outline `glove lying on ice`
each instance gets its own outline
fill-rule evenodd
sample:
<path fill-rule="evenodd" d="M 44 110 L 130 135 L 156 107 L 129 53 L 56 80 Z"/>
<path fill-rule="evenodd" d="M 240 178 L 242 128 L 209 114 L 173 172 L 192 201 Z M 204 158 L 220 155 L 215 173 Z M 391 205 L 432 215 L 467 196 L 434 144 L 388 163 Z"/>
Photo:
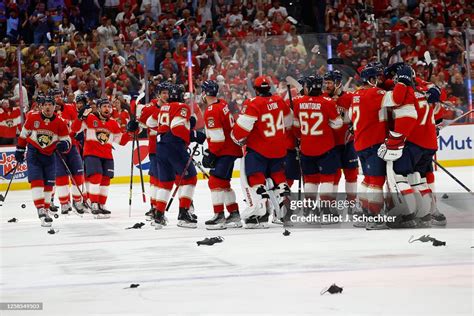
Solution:
<path fill-rule="evenodd" d="M 217 160 L 217 156 L 212 153 L 207 149 L 203 152 L 202 165 L 206 168 L 215 168 Z"/>
<path fill-rule="evenodd" d="M 385 140 L 385 143 L 380 146 L 377 153 L 380 158 L 386 161 L 394 161 L 400 158 L 402 155 L 405 142 L 405 137 L 401 134 L 391 131 L 390 130 L 389 135 Z"/>

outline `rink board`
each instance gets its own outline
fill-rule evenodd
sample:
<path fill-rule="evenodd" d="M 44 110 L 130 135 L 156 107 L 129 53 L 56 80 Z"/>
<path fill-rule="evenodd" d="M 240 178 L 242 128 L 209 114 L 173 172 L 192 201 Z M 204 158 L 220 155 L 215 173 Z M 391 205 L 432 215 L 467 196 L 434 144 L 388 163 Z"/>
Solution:
<path fill-rule="evenodd" d="M 444 167 L 469 166 L 474 165 L 474 156 L 472 135 L 474 135 L 474 124 L 449 126 L 441 130 L 438 142 L 439 149 L 437 153 L 437 159 Z M 131 147 L 131 142 L 125 146 L 114 145 L 115 148 L 113 152 L 115 164 L 115 176 L 111 183 L 117 184 L 122 183 L 129 183 L 130 179 Z M 13 167 L 15 163 L 14 157 L 15 147 L 10 146 L 0 147 L 0 190 L 5 191 L 12 174 L 5 176 Z M 17 172 L 11 186 L 12 190 L 30 189 L 27 180 L 27 167 L 25 162 Z M 140 143 L 140 155 L 145 181 L 148 181 L 148 173 L 150 161 L 148 155 L 148 141 L 143 139 Z M 140 182 L 138 163 L 138 151 L 135 147 L 133 160 L 134 164 L 134 182 Z M 200 162 L 202 159 L 202 153 L 206 146 L 199 146 L 194 157 L 195 161 Z M 240 173 L 240 164 L 238 159 L 234 167 L 233 177 L 239 177 Z M 201 180 L 204 176 L 198 171 L 198 176 Z"/>

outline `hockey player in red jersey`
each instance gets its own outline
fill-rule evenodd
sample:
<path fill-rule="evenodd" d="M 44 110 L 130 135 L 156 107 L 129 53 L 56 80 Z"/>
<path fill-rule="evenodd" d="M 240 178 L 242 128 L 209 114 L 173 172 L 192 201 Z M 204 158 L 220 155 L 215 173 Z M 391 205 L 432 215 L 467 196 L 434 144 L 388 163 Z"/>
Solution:
<path fill-rule="evenodd" d="M 150 104 L 144 107 L 141 112 L 139 117 L 139 121 L 142 127 L 148 128 L 148 148 L 150 164 L 149 172 L 150 180 L 150 195 L 151 209 L 145 213 L 147 220 L 154 220 L 157 202 L 158 182 L 159 182 L 158 175 L 158 169 L 156 161 L 156 150 L 158 121 L 157 120 L 161 106 L 165 105 L 168 101 L 168 94 L 169 84 L 162 82 L 157 87 L 157 98 L 151 100 Z"/>
<path fill-rule="evenodd" d="M 121 129 L 118 123 L 111 117 L 113 109 L 108 99 L 98 99 L 97 104 L 98 110 L 94 113 L 91 108 L 85 108 L 79 117 L 83 122 L 83 127 L 86 131 L 84 149 L 84 160 L 86 172 L 86 179 L 89 183 L 88 191 L 91 204 L 91 213 L 98 218 L 109 218 L 111 213 L 105 206 L 107 199 L 110 182 L 114 175 L 114 164 L 112 152 L 112 143 L 117 143 L 124 146 L 132 137 L 127 133 L 122 133 Z M 138 126 L 134 126 L 135 132 Z"/>
<path fill-rule="evenodd" d="M 62 153 L 69 151 L 71 144 L 68 129 L 66 123 L 54 114 L 55 106 L 52 98 L 49 96 L 40 101 L 44 103 L 39 104 L 40 112 L 31 112 L 22 129 L 19 139 L 15 156 L 17 163 L 22 163 L 25 158 L 25 150 L 27 154 L 28 176 L 34 203 L 43 226 L 51 226 L 52 220 L 48 213 L 53 187 L 55 183 L 55 151 Z"/>
<path fill-rule="evenodd" d="M 235 160 L 242 156 L 242 149 L 232 141 L 230 134 L 234 124 L 234 120 L 226 102 L 222 99 L 216 98 L 219 88 L 215 81 L 209 80 L 203 82 L 202 87 L 203 94 L 202 98 L 206 106 L 204 117 L 208 146 L 204 153 L 202 163 L 204 167 L 211 168 L 208 184 L 211 191 L 211 198 L 213 205 L 214 217 L 204 223 L 207 229 L 224 229 L 228 227 L 242 227 L 242 225 L 235 193 L 230 184 Z M 224 208 L 229 212 L 229 216 L 225 219 Z"/>
<path fill-rule="evenodd" d="M 327 72 L 324 76 L 325 92 L 324 96 L 330 97 L 336 102 L 338 111 L 343 119 L 344 123 L 341 128 L 334 130 L 335 140 L 335 147 L 336 155 L 341 167 L 339 168 L 335 176 L 334 186 L 335 186 L 334 190 L 336 193 L 341 175 L 341 168 L 342 168 L 345 179 L 345 190 L 347 197 L 345 198 L 349 201 L 355 201 L 357 192 L 358 161 L 357 154 L 354 148 L 353 138 L 349 130 L 349 126 L 350 120 L 348 112 L 352 101 L 352 92 L 344 92 L 342 89 L 342 73 L 336 70 Z M 347 212 L 352 213 L 352 208 L 349 208 Z"/>
<path fill-rule="evenodd" d="M 191 129 L 191 112 L 189 108 L 183 101 L 184 88 L 180 85 L 171 85 L 169 88 L 169 103 L 161 106 L 158 117 L 152 116 L 159 122 L 158 131 L 156 153 L 156 157 L 158 169 L 158 187 L 155 220 L 155 229 L 160 229 L 165 223 L 164 215 L 174 182 L 177 176 L 183 175 L 180 180 L 178 193 L 179 197 L 179 204 L 178 227 L 197 228 L 197 219 L 189 212 L 191 205 L 197 180 L 197 174 L 193 164 L 188 165 L 187 169 L 185 170 L 190 157 L 187 148 L 190 142 L 204 143 L 206 137 L 204 133 Z"/>
<path fill-rule="evenodd" d="M 62 214 L 68 214 L 74 208 L 78 214 L 83 214 L 86 208 L 80 192 L 77 186 L 81 187 L 84 183 L 84 175 L 83 162 L 77 146 L 78 142 L 75 137 L 77 132 L 81 131 L 81 123 L 78 119 L 76 107 L 74 104 L 66 104 L 62 98 L 62 92 L 58 89 L 54 89 L 51 93 L 54 98 L 56 109 L 56 115 L 66 123 L 69 130 L 71 141 L 71 149 L 60 156 L 56 156 L 56 194 L 59 198 Z M 75 179 L 71 182 L 76 184 L 71 186 L 73 202 L 71 207 L 70 188 L 69 190 L 70 181 L 70 175 Z M 68 172 L 61 159 L 62 158 L 69 169 Z M 69 170 L 73 174 L 69 175 Z"/>
<path fill-rule="evenodd" d="M 245 166 L 245 175 L 257 205 L 244 215 L 247 228 L 261 228 L 266 226 L 269 215 L 265 206 L 270 197 L 266 187 L 266 179 L 270 178 L 273 182 L 280 207 L 282 210 L 285 201 L 291 192 L 286 182 L 284 163 L 287 149 L 284 145 L 286 141 L 285 130 L 292 128 L 292 114 L 290 109 L 280 96 L 270 94 L 270 80 L 263 76 L 255 78 L 254 86 L 257 96 L 253 98 L 243 107 L 231 134 L 232 139 L 240 146 L 246 145 Z M 285 215 L 283 211 L 279 216 L 283 217 Z"/>
<path fill-rule="evenodd" d="M 392 209 L 391 215 L 400 215 L 401 220 L 396 222 L 403 228 L 415 227 L 416 223 L 415 219 L 417 208 L 417 201 L 418 192 L 413 191 L 412 183 L 420 181 L 411 176 L 408 179 L 408 175 L 412 173 L 414 166 L 411 160 L 411 148 L 405 148 L 407 138 L 412 134 L 415 127 L 418 123 L 418 113 L 417 106 L 418 102 L 414 87 L 414 73 L 410 66 L 405 64 L 401 64 L 396 70 L 395 83 L 392 93 L 392 99 L 396 106 L 392 110 L 392 123 L 385 142 L 380 147 L 378 151 L 378 156 L 391 163 L 386 166 L 389 173 L 394 175 L 389 178 L 389 186 L 397 186 L 402 196 L 401 204 L 398 198 L 393 199 L 395 208 Z"/>
<path fill-rule="evenodd" d="M 335 147 L 335 139 L 333 130 L 337 130 L 341 128 L 343 124 L 342 120 L 336 109 L 336 103 L 330 98 L 322 95 L 323 82 L 323 78 L 318 75 L 306 77 L 305 84 L 306 95 L 294 101 L 294 125 L 296 129 L 296 136 L 300 139 L 301 155 L 301 166 L 303 174 L 305 195 L 312 196 L 314 199 L 319 189 L 321 200 L 329 201 L 334 199 L 334 182 L 336 173 L 341 164 L 337 158 Z M 327 215 L 331 212 L 330 208 L 325 207 L 321 210 Z"/>
<path fill-rule="evenodd" d="M 364 178 L 359 189 L 359 198 L 363 211 L 369 215 L 375 215 L 379 214 L 383 207 L 384 202 L 383 197 L 383 186 L 385 182 L 386 172 L 386 162 L 377 155 L 378 148 L 383 144 L 388 131 L 387 118 L 387 110 L 384 105 L 393 106 L 391 96 L 387 94 L 385 90 L 377 87 L 378 70 L 372 66 L 367 66 L 359 73 L 364 84 L 360 89 L 354 92 L 351 105 L 351 120 L 353 125 L 354 137 L 354 146 L 357 153 L 363 170 Z M 365 227 L 365 223 L 359 223 Z"/>

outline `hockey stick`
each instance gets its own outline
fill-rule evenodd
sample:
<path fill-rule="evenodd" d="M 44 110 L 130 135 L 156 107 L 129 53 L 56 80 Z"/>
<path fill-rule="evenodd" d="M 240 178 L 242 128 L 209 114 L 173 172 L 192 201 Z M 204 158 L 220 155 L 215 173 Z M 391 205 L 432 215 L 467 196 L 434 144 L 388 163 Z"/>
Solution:
<path fill-rule="evenodd" d="M 442 126 L 440 126 L 439 131 L 440 131 L 449 126 L 453 124 L 457 121 L 465 117 L 473 112 L 474 112 L 474 110 L 471 110 L 461 115 L 453 120 L 447 124 Z M 438 124 L 437 126 L 441 125 L 442 124 Z M 437 137 L 439 138 L 440 136 L 438 135 Z"/>
<path fill-rule="evenodd" d="M 430 81 L 433 71 L 433 66 L 434 68 L 433 62 L 430 55 L 429 51 L 425 51 L 424 54 L 425 62 L 427 63 L 429 71 L 427 81 Z"/>
<path fill-rule="evenodd" d="M 194 165 L 200 170 L 205 178 L 208 179 L 211 177 L 209 175 L 202 166 L 202 163 L 194 159 L 192 160 Z"/>
<path fill-rule="evenodd" d="M 83 201 L 84 205 L 88 208 L 90 209 L 92 208 L 88 205 L 87 201 L 84 196 L 82 190 L 78 185 L 72 173 L 60 152 L 56 150 L 55 152 L 58 156 L 70 177 L 72 182 L 79 192 Z"/>
<path fill-rule="evenodd" d="M 301 190 L 302 184 L 301 177 L 303 176 L 301 172 L 298 180 L 298 200 L 301 200 L 301 194 L 302 188 Z M 293 101 L 291 93 L 290 83 L 287 83 L 287 88 L 289 97 L 289 101 L 291 109 L 293 110 L 294 104 L 293 106 Z M 297 146 L 296 150 L 297 158 L 299 166 L 300 172 L 301 170 L 301 164 L 299 148 Z M 287 77 L 287 81 L 289 79 L 291 80 L 292 78 Z M 302 85 L 298 83 L 300 86 Z M 301 88 L 300 90 L 297 91 L 301 91 Z"/>
<path fill-rule="evenodd" d="M 182 172 L 180 176 L 179 181 L 176 185 L 176 186 L 168 203 L 165 210 L 167 212 L 171 206 L 172 203 L 175 197 L 183 179 L 183 178 L 193 159 L 193 157 L 198 148 L 199 144 L 197 142 L 195 146 L 196 147 L 194 147 Z"/>
<path fill-rule="evenodd" d="M 20 164 L 17 162 L 15 166 L 12 170 L 13 171 L 8 172 L 5 176 L 6 176 L 12 172 L 13 172 L 12 176 L 7 187 L 7 189 L 5 193 L 5 195 L 0 195 L 0 206 L 3 206 L 3 202 L 5 201 L 11 186 L 12 182 L 17 171 L 17 169 Z"/>
<path fill-rule="evenodd" d="M 468 192 L 472 194 L 472 191 L 458 179 L 445 168 L 439 163 L 434 159 L 432 159 L 433 163 L 434 163 L 445 172 L 456 182 Z"/>
<path fill-rule="evenodd" d="M 131 169 L 130 172 L 131 176 L 130 177 L 129 198 L 129 217 L 131 217 L 132 196 L 133 186 L 133 176 L 134 172 L 133 163 L 133 154 L 135 147 L 135 141 L 133 141 L 132 144 L 132 150 L 130 168 Z M 134 138 L 135 140 L 135 135 Z"/>
<path fill-rule="evenodd" d="M 146 197 L 144 183 L 143 173 L 141 160 L 141 156 L 138 137 L 135 133 L 134 135 L 134 141 L 136 141 L 137 150 L 139 165 L 140 179 L 141 183 L 142 195 L 143 203 L 146 203 Z M 133 156 L 132 159 L 133 161 Z"/>
<path fill-rule="evenodd" d="M 396 46 L 389 52 L 385 61 L 383 64 L 387 66 L 390 61 L 390 60 L 393 56 L 397 54 L 401 51 L 406 48 L 406 45 L 404 44 L 400 44 Z"/>

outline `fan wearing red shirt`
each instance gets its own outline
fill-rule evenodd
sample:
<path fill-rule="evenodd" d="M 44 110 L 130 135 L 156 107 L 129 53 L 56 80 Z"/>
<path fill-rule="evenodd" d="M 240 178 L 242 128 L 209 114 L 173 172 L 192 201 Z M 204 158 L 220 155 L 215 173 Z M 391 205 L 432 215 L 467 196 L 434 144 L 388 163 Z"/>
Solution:
<path fill-rule="evenodd" d="M 58 89 L 54 89 L 51 93 L 54 98 L 56 109 L 56 115 L 65 122 L 68 127 L 69 132 L 72 143 L 69 151 L 61 155 L 69 170 L 69 171 L 67 171 L 60 157 L 56 155 L 56 193 L 59 199 L 61 207 L 61 213 L 65 215 L 72 211 L 73 206 L 78 214 L 83 214 L 86 208 L 80 192 L 78 188 L 84 184 L 84 173 L 83 162 L 77 146 L 78 141 L 75 139 L 76 133 L 80 131 L 81 127 L 81 123 L 78 119 L 76 107 L 74 104 L 65 104 L 62 96 L 62 92 Z M 73 202 L 71 207 L 70 177 L 74 177 L 74 181 L 78 187 L 73 184 L 71 187 Z M 70 170 L 72 175 L 68 174 Z"/>
<path fill-rule="evenodd" d="M 51 226 L 52 220 L 48 213 L 52 194 L 53 187 L 55 183 L 55 159 L 54 155 L 55 151 L 62 153 L 69 151 L 71 144 L 69 133 L 66 123 L 57 117 L 54 113 L 55 106 L 52 97 L 49 96 L 41 100 L 39 104 L 40 112 L 31 112 L 26 121 L 21 131 L 15 155 L 16 162 L 20 164 L 24 161 L 26 148 L 27 148 L 28 181 L 30 182 L 33 201 L 38 211 L 38 215 L 42 223 L 41 225 L 47 227 Z"/>
<path fill-rule="evenodd" d="M 343 124 L 342 120 L 336 109 L 336 104 L 332 99 L 322 95 L 323 81 L 323 77 L 317 75 L 305 77 L 305 89 L 308 94 L 294 101 L 294 123 L 296 136 L 300 139 L 301 155 L 301 165 L 303 176 L 305 193 L 314 198 L 319 188 L 321 200 L 329 200 L 334 199 L 333 193 L 334 189 L 333 183 L 337 171 L 340 167 L 339 159 L 337 157 L 335 147 L 335 139 L 333 130 L 337 130 L 341 128 Z M 329 208 L 323 208 L 323 212 L 327 214 L 331 211 Z"/>
<path fill-rule="evenodd" d="M 211 191 L 211 198 L 213 205 L 214 217 L 204 223 L 207 229 L 224 229 L 228 227 L 237 228 L 242 227 L 238 206 L 236 202 L 236 195 L 230 184 L 235 160 L 242 156 L 242 149 L 233 142 L 230 136 L 231 131 L 234 124 L 234 120 L 227 103 L 222 99 L 216 98 L 219 88 L 218 84 L 212 80 L 203 81 L 202 88 L 203 94 L 202 99 L 207 106 L 204 115 L 208 146 L 204 153 L 202 163 L 204 167 L 211 168 L 208 184 Z M 228 210 L 229 216 L 225 219 L 224 207 Z"/>
<path fill-rule="evenodd" d="M 336 154 L 344 174 L 345 180 L 345 191 L 347 195 L 347 200 L 352 201 L 356 199 L 357 188 L 358 162 L 357 154 L 354 147 L 353 136 L 348 132 L 350 119 L 345 121 L 341 128 L 334 130 L 335 138 L 335 148 Z M 324 76 L 325 90 L 325 95 L 331 98 L 336 102 L 338 110 L 346 120 L 348 117 L 348 112 L 352 99 L 352 93 L 342 91 L 342 74 L 337 70 L 327 72 Z M 334 187 L 335 185 L 334 191 L 337 192 L 339 183 L 341 176 L 341 169 L 338 170 L 335 176 Z M 351 207 L 348 212 L 352 212 Z"/>
<path fill-rule="evenodd" d="M 85 130 L 84 155 L 84 160 L 86 172 L 86 179 L 89 184 L 88 192 L 91 203 L 91 212 L 97 218 L 109 218 L 111 213 L 105 206 L 107 200 L 110 180 L 114 175 L 114 162 L 112 152 L 112 143 L 117 143 L 124 146 L 132 137 L 127 133 L 123 133 L 118 123 L 111 117 L 113 111 L 112 106 L 108 99 L 99 99 L 97 102 L 97 111 L 93 112 L 91 108 L 85 108 L 79 114 L 79 118 L 83 121 L 82 125 Z"/>
<path fill-rule="evenodd" d="M 270 81 L 264 76 L 260 76 L 255 79 L 254 86 L 257 96 L 253 98 L 243 107 L 231 134 L 234 141 L 241 146 L 246 145 L 247 152 L 244 159 L 245 167 L 241 172 L 245 171 L 245 177 L 255 197 L 257 207 L 249 210 L 245 217 L 246 228 L 264 228 L 268 221 L 269 214 L 265 206 L 270 197 L 266 187 L 266 179 L 270 178 L 273 182 L 281 208 L 290 192 L 285 175 L 284 163 L 287 150 L 286 145 L 286 129 L 292 129 L 292 111 L 280 96 L 270 94 Z"/>
<path fill-rule="evenodd" d="M 15 140 L 21 129 L 21 113 L 19 107 L 11 107 L 9 100 L 5 99 L 6 100 L 0 100 L 0 145 L 13 145 L 15 142 Z"/>

